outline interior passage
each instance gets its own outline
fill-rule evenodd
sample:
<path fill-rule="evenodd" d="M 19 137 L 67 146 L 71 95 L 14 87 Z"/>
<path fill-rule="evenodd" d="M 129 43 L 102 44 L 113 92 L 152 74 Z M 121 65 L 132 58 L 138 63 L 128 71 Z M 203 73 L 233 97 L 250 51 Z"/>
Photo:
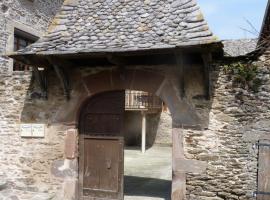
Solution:
<path fill-rule="evenodd" d="M 129 148 L 125 150 L 125 175 L 124 184 L 125 200 L 170 200 L 171 185 L 171 181 L 172 177 L 171 172 L 171 157 L 172 151 L 171 147 L 165 146 L 167 147 L 155 145 L 153 147 L 147 150 L 144 155 L 139 149 L 132 148 L 134 149 Z"/>

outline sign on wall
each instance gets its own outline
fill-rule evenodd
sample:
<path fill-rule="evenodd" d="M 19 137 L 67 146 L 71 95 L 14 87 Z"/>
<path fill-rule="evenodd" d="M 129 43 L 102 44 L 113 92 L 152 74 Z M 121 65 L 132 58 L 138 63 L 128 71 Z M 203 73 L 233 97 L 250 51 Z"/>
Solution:
<path fill-rule="evenodd" d="M 21 129 L 20 133 L 21 131 L 21 137 L 31 137 L 32 136 L 31 129 L 32 131 L 32 127 L 31 124 L 21 124 L 20 131 Z"/>
<path fill-rule="evenodd" d="M 20 127 L 21 133 L 21 137 L 28 137 L 41 138 L 45 136 L 45 124 L 21 124 L 21 129 Z"/>

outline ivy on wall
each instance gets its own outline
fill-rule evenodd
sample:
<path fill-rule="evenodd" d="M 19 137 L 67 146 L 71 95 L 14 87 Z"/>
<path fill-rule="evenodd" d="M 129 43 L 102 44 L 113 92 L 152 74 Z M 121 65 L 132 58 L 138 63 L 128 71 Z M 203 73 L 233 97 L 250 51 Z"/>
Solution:
<path fill-rule="evenodd" d="M 225 73 L 229 75 L 229 76 L 233 82 L 233 85 L 237 87 L 241 87 L 244 89 L 246 89 L 255 92 L 255 93 L 259 91 L 260 86 L 262 85 L 262 81 L 258 76 L 258 66 L 254 64 L 250 63 L 236 62 L 235 63 L 231 63 L 227 65 L 225 65 L 224 70 Z"/>

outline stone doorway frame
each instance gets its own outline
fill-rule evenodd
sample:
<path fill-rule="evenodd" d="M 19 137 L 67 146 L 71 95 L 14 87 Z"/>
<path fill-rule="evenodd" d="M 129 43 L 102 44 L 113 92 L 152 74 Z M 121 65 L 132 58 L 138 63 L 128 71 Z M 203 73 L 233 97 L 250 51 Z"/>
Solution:
<path fill-rule="evenodd" d="M 157 96 L 168 105 L 169 110 L 171 111 L 173 124 L 172 135 L 173 144 L 172 159 L 172 183 L 171 200 L 184 200 L 186 196 L 186 173 L 202 173 L 206 170 L 207 162 L 185 159 L 183 142 L 184 138 L 184 128 L 189 128 L 198 127 L 200 124 L 200 120 L 192 106 L 184 99 L 180 97 L 179 91 L 177 88 L 169 78 L 160 73 L 147 70 L 130 69 L 125 71 L 113 70 L 105 70 L 95 74 L 89 75 L 85 77 L 81 75 L 78 82 L 76 82 L 71 92 L 71 100 L 61 107 L 56 116 L 54 123 L 63 124 L 67 125 L 65 140 L 65 154 L 64 152 L 65 163 L 77 163 L 75 170 L 78 169 L 78 144 L 79 136 L 78 125 L 80 113 L 83 108 L 84 103 L 96 94 L 108 91 L 121 90 L 126 90 L 124 89 L 145 91 L 156 95 Z M 70 178 L 64 180 L 63 187 L 63 191 L 74 191 L 71 195 L 70 199 L 78 199 L 78 173 L 76 177 Z M 70 166 L 66 164 L 67 170 Z"/>

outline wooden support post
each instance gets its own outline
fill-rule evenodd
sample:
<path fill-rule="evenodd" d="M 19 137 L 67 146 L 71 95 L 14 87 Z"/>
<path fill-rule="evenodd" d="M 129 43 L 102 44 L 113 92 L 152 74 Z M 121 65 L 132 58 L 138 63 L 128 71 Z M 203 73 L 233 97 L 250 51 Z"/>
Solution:
<path fill-rule="evenodd" d="M 173 141 L 172 160 L 172 185 L 171 200 L 183 200 L 185 199 L 186 185 L 186 174 L 183 172 L 177 172 L 177 160 L 180 159 L 184 159 L 183 138 L 184 140 L 183 130 L 180 128 L 174 128 L 173 130 L 172 137 Z"/>
<path fill-rule="evenodd" d="M 38 84 L 41 90 L 41 97 L 45 99 L 49 98 L 48 97 L 48 93 L 47 80 L 47 70 L 45 67 L 44 70 L 41 71 L 37 68 L 39 67 L 33 67 L 33 71 L 35 79 L 35 80 Z"/>
<path fill-rule="evenodd" d="M 142 153 L 144 154 L 146 150 L 146 113 L 144 112 L 142 112 L 142 135 L 141 142 L 142 140 L 141 149 Z"/>
<path fill-rule="evenodd" d="M 179 73 L 179 77 L 180 83 L 179 81 L 180 92 L 181 98 L 184 98 L 185 94 L 185 80 L 184 76 L 185 70 L 184 61 L 184 57 L 183 52 L 179 50 L 175 52 L 175 56 L 177 65 L 177 72 Z"/>
<path fill-rule="evenodd" d="M 66 71 L 62 66 L 64 65 L 65 67 L 72 66 L 72 64 L 67 61 L 66 60 L 53 57 L 49 57 L 48 59 L 47 57 L 48 62 L 51 64 L 57 75 L 61 83 L 62 87 L 64 91 L 64 95 L 68 101 L 70 98 L 70 80 L 67 72 Z"/>
<path fill-rule="evenodd" d="M 203 54 L 202 55 L 202 56 L 204 64 L 204 84 L 205 96 L 208 101 L 210 99 L 211 91 L 210 69 L 211 64 L 212 60 L 212 56 L 211 53 L 205 53 Z"/>
<path fill-rule="evenodd" d="M 63 69 L 64 68 L 60 68 L 58 65 L 54 64 L 53 65 L 54 69 L 57 75 L 61 82 L 62 88 L 63 86 L 64 94 L 68 101 L 70 98 L 70 89 L 69 80 L 66 74 Z"/>

